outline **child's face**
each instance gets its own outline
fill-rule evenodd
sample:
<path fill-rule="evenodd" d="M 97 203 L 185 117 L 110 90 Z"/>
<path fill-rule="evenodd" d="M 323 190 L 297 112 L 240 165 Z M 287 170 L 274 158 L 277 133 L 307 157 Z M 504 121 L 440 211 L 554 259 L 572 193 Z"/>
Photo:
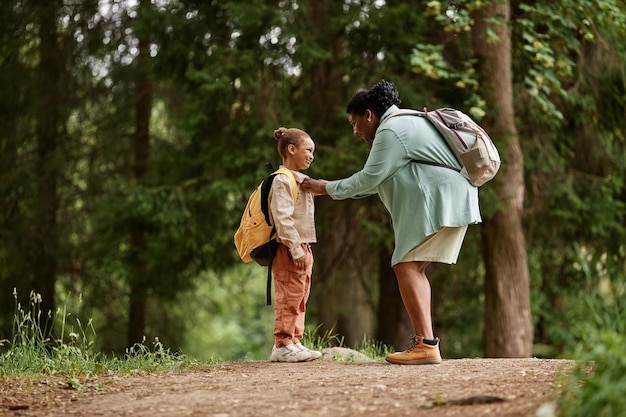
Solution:
<path fill-rule="evenodd" d="M 295 166 L 296 170 L 305 169 L 309 168 L 314 159 L 315 144 L 310 137 L 306 137 L 299 142 L 298 146 L 293 145 L 289 145 L 289 152 Z"/>

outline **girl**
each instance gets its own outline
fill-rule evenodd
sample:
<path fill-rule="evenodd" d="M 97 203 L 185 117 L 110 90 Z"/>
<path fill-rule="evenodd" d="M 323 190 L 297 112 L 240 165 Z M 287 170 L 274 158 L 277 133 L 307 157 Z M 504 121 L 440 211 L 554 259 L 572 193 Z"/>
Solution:
<path fill-rule="evenodd" d="M 301 344 L 305 326 L 305 317 L 306 305 L 310 292 L 313 257 L 310 244 L 316 242 L 316 234 L 314 220 L 314 194 L 303 191 L 300 186 L 307 176 L 298 171 L 309 168 L 314 158 L 315 144 L 307 133 L 299 129 L 281 127 L 274 132 L 274 136 L 278 143 L 277 149 L 282 159 L 282 166 L 291 170 L 295 178 L 298 189 L 297 197 L 295 203 L 291 191 L 291 182 L 288 176 L 279 174 L 275 178 L 269 194 L 270 219 L 276 230 L 278 249 L 272 264 L 275 289 L 275 302 L 274 345 L 270 358 L 271 362 L 300 362 L 321 358 L 321 352 L 310 350 Z"/>

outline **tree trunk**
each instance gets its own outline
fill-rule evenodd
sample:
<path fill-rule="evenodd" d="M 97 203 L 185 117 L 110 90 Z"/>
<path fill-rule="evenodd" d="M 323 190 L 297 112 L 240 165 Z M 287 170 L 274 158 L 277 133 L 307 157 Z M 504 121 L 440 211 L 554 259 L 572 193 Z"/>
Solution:
<path fill-rule="evenodd" d="M 353 346 L 371 334 L 373 326 L 372 319 L 373 303 L 372 296 L 375 292 L 368 283 L 375 282 L 367 271 L 376 271 L 378 258 L 365 243 L 366 238 L 358 224 L 358 211 L 364 201 L 352 201 L 336 202 L 325 197 L 317 199 L 316 210 L 320 223 L 330 224 L 319 235 L 319 243 L 316 253 L 322 252 L 322 256 L 316 257 L 316 269 L 313 280 L 312 293 L 315 297 L 318 318 L 321 324 L 320 333 L 330 332 L 342 338 L 346 346 Z"/>
<path fill-rule="evenodd" d="M 337 20 L 336 16 L 341 16 L 343 12 L 343 4 L 334 0 L 307 0 L 301 9 L 304 13 L 298 26 L 302 27 L 308 32 L 304 35 L 307 39 L 314 37 L 315 42 L 310 42 L 310 47 L 319 48 L 330 52 L 329 56 L 323 59 L 310 60 L 306 63 L 299 81 L 302 85 L 308 105 L 308 114 L 313 116 L 311 126 L 329 127 L 336 121 L 338 108 L 348 97 L 343 96 L 345 88 L 343 78 L 345 74 L 345 65 L 343 65 L 345 58 L 346 43 L 344 27 Z M 320 28 L 326 28 L 326 30 L 317 30 Z"/>
<path fill-rule="evenodd" d="M 61 121 L 61 111 L 63 104 L 60 88 L 63 70 L 61 53 L 58 43 L 57 23 L 58 1 L 40 2 L 38 14 L 40 33 L 37 100 L 37 172 L 37 192 L 35 226 L 35 259 L 33 265 L 33 283 L 32 290 L 41 295 L 41 303 L 39 307 L 42 314 L 42 327 L 45 322 L 45 315 L 55 311 L 55 296 L 54 291 L 57 272 L 58 241 L 57 216 L 59 201 L 57 185 L 59 173 L 60 159 L 57 153 Z"/>
<path fill-rule="evenodd" d="M 510 33 L 508 29 L 510 14 L 509 0 L 488 5 L 477 14 L 473 35 L 474 48 L 480 58 L 482 75 L 481 91 L 487 102 L 487 117 L 483 124 L 499 145 L 503 163 L 501 170 L 492 183 L 501 208 L 496 214 L 484 220 L 484 256 L 486 269 L 485 286 L 485 357 L 528 357 L 532 355 L 533 333 L 530 306 L 529 276 L 526 244 L 522 224 L 524 193 L 523 157 L 515 124 L 513 104 Z M 487 38 L 489 28 L 500 38 L 496 41 Z M 505 22 L 495 23 L 489 19 L 497 20 L 502 15 Z"/>
<path fill-rule="evenodd" d="M 145 23 L 137 33 L 139 42 L 138 47 L 138 55 L 136 60 L 135 97 L 135 132 L 132 138 L 133 173 L 136 183 L 141 183 L 147 172 L 150 152 L 150 120 L 153 98 L 153 89 L 150 77 L 150 59 L 149 55 L 150 37 L 150 25 Z M 131 251 L 134 255 L 131 259 L 130 271 L 132 275 L 130 281 L 129 320 L 127 339 L 129 347 L 136 343 L 142 343 L 145 333 L 149 272 L 142 254 L 145 250 L 146 242 L 146 234 L 145 225 L 140 220 L 131 232 Z M 139 4 L 139 18 L 146 22 L 150 22 L 150 10 L 151 6 L 149 0 L 142 0 Z"/>
<path fill-rule="evenodd" d="M 364 338 L 372 336 L 374 315 L 375 273 L 378 268 L 378 249 L 366 244 L 366 239 L 358 218 L 368 204 L 365 200 L 336 202 L 327 197 L 316 199 L 316 220 L 319 244 L 315 246 L 316 261 L 313 279 L 311 311 L 316 313 L 321 324 L 320 333 L 330 332 L 342 339 L 345 345 L 350 346 L 362 342 Z M 299 83 L 300 97 L 306 97 L 301 118 L 310 122 L 304 124 L 310 126 L 309 133 L 315 138 L 328 138 L 328 129 L 336 122 L 342 101 L 350 99 L 345 94 L 345 84 L 342 78 L 345 73 L 344 58 L 346 43 L 343 26 L 337 19 L 343 12 L 343 3 L 332 0 L 308 0 L 299 10 L 298 29 L 306 31 L 308 47 L 329 51 L 329 55 L 319 59 L 308 59 L 304 62 Z M 323 139 L 317 143 L 319 150 L 324 145 Z M 345 128 L 349 133 L 349 126 L 346 118 Z M 321 32 L 317 28 L 327 28 Z"/>

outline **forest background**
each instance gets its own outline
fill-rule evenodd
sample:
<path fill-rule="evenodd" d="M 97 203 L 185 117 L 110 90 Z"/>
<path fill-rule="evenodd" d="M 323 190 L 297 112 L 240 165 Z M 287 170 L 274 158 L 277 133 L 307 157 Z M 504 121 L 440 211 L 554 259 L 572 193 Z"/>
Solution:
<path fill-rule="evenodd" d="M 470 227 L 457 266 L 431 266 L 435 333 L 441 337 L 444 357 L 560 357 L 596 335 L 624 335 L 625 249 L 626 5 L 623 0 L 491 1 L 250 0 L 245 2 L 213 0 L 14 0 L 0 3 L 0 339 L 10 346 L 16 314 L 23 310 L 38 314 L 50 335 L 92 338 L 98 351 L 120 353 L 135 343 L 159 343 L 197 358 L 266 359 L 272 342 L 273 309 L 265 305 L 265 268 L 239 261 L 232 240 L 249 193 L 268 172 L 264 162 L 280 163 L 271 132 L 281 126 L 303 128 L 317 141 L 316 160 L 306 174 L 329 179 L 346 177 L 362 167 L 369 149 L 350 131 L 344 104 L 360 88 L 367 88 L 383 78 L 397 85 L 404 108 L 455 106 L 471 115 L 488 130 L 499 148 L 504 163 L 496 179 L 479 189 L 483 224 Z M 389 262 L 393 244 L 388 215 L 377 198 L 338 202 L 320 196 L 315 203 L 318 240 L 308 320 L 309 335 L 331 335 L 348 347 L 367 341 L 403 348 L 410 330 Z"/>

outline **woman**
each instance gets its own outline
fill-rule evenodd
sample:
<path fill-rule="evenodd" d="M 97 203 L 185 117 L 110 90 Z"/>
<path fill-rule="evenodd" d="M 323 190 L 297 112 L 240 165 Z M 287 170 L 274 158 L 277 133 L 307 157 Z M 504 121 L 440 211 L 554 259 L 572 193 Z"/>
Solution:
<path fill-rule="evenodd" d="M 415 162 L 415 160 L 426 161 L 462 168 L 438 131 L 425 118 L 411 115 L 396 116 L 386 120 L 400 105 L 398 92 L 393 84 L 382 80 L 370 89 L 357 92 L 347 105 L 348 120 L 355 134 L 372 145 L 368 158 L 362 170 L 345 179 L 334 181 L 307 179 L 303 185 L 304 189 L 315 194 L 327 194 L 335 200 L 363 197 L 378 194 L 392 218 L 395 241 L 392 263 L 404 304 L 414 329 L 407 350 L 387 355 L 387 362 L 398 364 L 437 364 L 442 362 L 438 338 L 433 335 L 431 308 L 431 287 L 425 271 L 430 262 L 456 263 L 468 225 L 481 222 L 478 200 L 478 189 L 456 171 L 445 167 Z"/>

